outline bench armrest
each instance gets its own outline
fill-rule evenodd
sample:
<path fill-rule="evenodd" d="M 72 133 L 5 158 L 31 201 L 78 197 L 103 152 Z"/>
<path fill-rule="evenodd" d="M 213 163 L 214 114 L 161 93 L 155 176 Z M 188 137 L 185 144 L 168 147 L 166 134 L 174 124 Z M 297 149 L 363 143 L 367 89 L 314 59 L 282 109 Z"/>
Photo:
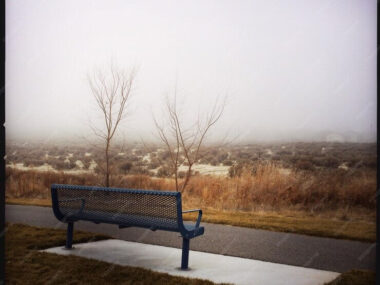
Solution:
<path fill-rule="evenodd" d="M 191 209 L 193 210 L 188 210 L 182 211 L 182 214 L 187 213 L 195 212 L 199 212 L 195 227 L 198 228 L 201 220 L 202 214 L 202 210 L 200 209 Z"/>
<path fill-rule="evenodd" d="M 67 199 L 59 200 L 59 202 L 65 202 L 76 201 L 81 200 L 82 204 L 81 202 L 81 206 L 78 212 L 74 214 L 79 214 L 83 211 L 85 204 L 85 199 L 83 198 L 70 198 L 72 199 Z"/>

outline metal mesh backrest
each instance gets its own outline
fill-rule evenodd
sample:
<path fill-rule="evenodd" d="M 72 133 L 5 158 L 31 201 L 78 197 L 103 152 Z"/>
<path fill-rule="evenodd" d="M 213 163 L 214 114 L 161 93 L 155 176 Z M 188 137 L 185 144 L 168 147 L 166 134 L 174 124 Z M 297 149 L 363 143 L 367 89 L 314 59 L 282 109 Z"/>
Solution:
<path fill-rule="evenodd" d="M 177 192 L 171 192 L 149 191 L 90 187 L 82 186 L 78 187 L 61 185 L 56 187 L 58 204 L 59 209 L 64 216 L 79 219 L 101 222 L 107 222 L 122 225 L 135 225 L 160 229 L 161 228 L 174 230 L 178 229 L 177 212 Z"/>

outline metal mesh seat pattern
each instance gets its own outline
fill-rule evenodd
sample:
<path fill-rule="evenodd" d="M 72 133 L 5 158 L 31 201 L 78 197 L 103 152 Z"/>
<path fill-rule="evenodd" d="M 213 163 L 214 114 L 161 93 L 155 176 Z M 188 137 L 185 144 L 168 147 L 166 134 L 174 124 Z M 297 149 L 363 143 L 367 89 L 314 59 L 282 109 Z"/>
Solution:
<path fill-rule="evenodd" d="M 136 190 L 123 189 L 117 188 L 108 188 L 85 186 L 78 186 L 54 184 L 52 188 L 53 207 L 58 211 L 57 215 L 66 220 L 85 220 L 97 222 L 117 224 L 123 226 L 137 226 L 155 229 L 160 229 L 174 231 L 179 231 L 178 212 L 181 212 L 180 197 L 180 192 Z"/>

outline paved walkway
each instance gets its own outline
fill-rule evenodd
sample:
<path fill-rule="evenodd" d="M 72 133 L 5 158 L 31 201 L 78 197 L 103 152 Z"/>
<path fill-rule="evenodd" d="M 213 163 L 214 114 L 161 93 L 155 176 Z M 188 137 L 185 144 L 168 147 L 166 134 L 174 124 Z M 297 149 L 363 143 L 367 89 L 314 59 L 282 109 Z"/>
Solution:
<path fill-rule="evenodd" d="M 353 269 L 366 269 L 375 270 L 375 244 L 353 241 L 314 237 L 310 236 L 260 230 L 231 226 L 202 223 L 205 227 L 205 234 L 192 240 L 190 246 L 191 250 L 225 255 L 311 268 L 339 272 L 343 272 Z M 137 228 L 118 229 L 116 225 L 102 224 L 96 224 L 88 222 L 77 222 L 74 229 L 105 234 L 117 239 L 176 248 L 181 248 L 182 239 L 175 233 L 160 231 L 153 232 L 149 230 Z M 51 208 L 44 207 L 30 206 L 6 205 L 6 222 L 21 223 L 32 225 L 55 228 L 65 228 L 65 224 L 59 223 L 54 216 Z"/>
<path fill-rule="evenodd" d="M 113 264 L 135 266 L 184 277 L 205 279 L 220 283 L 268 285 L 280 285 L 284 284 L 301 285 L 316 285 L 325 283 L 334 280 L 339 274 L 339 273 L 286 265 L 241 258 L 220 255 L 195 251 L 190 251 L 189 264 L 189 270 L 183 271 L 179 269 L 181 258 L 181 250 L 175 248 L 131 242 L 119 240 L 105 240 L 103 241 L 75 244 L 73 250 L 66 250 L 62 247 L 51 248 L 43 251 L 65 255 L 71 254 L 88 258 L 100 260 Z M 103 268 L 106 273 L 110 268 Z"/>

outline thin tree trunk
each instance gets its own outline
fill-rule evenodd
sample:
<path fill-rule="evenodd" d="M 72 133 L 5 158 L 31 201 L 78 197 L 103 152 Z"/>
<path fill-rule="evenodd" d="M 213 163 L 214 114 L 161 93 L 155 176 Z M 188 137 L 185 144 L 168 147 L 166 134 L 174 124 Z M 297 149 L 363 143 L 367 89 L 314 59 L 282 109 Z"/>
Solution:
<path fill-rule="evenodd" d="M 106 157 L 106 169 L 105 186 L 108 187 L 109 187 L 109 142 L 107 142 L 105 155 Z"/>
<path fill-rule="evenodd" d="M 189 164 L 188 170 L 186 174 L 185 180 L 181 190 L 181 192 L 183 192 L 187 185 L 191 177 L 192 165 L 194 164 Z"/>

